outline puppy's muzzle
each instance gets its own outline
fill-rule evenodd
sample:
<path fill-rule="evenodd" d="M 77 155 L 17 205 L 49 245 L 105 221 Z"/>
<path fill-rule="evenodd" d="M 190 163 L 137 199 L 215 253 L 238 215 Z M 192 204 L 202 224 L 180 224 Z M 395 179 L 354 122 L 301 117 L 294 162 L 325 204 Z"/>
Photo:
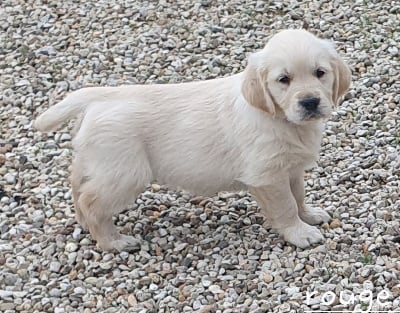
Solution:
<path fill-rule="evenodd" d="M 300 107 L 301 107 L 308 113 L 317 113 L 318 107 L 320 103 L 320 98 L 314 97 L 308 97 L 301 99 L 299 102 Z"/>

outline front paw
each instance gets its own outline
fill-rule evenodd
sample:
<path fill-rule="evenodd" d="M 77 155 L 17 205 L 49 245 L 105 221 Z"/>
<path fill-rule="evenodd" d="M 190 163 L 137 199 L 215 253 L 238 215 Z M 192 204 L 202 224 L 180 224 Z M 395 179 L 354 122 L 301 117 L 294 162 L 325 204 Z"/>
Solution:
<path fill-rule="evenodd" d="M 303 210 L 299 210 L 299 214 L 301 219 L 305 222 L 311 225 L 316 225 L 329 222 L 331 219 L 330 215 L 325 211 L 319 208 L 306 208 Z"/>
<path fill-rule="evenodd" d="M 122 235 L 124 234 L 119 234 L 113 238 L 107 238 L 99 240 L 97 240 L 97 244 L 103 251 L 107 251 L 116 250 L 120 252 L 123 251 L 127 251 L 131 252 L 138 251 L 141 249 L 141 241 L 138 239 L 132 236 Z"/>
<path fill-rule="evenodd" d="M 279 230 L 279 233 L 283 236 L 285 240 L 294 245 L 301 248 L 307 248 L 312 244 L 317 243 L 323 241 L 323 237 L 320 231 L 316 227 L 308 225 L 308 224 L 298 219 L 293 225 Z"/>

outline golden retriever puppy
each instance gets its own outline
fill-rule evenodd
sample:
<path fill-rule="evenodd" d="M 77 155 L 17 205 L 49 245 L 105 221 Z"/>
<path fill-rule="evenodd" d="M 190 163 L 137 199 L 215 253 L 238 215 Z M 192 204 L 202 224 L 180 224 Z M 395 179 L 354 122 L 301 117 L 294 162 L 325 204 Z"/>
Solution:
<path fill-rule="evenodd" d="M 135 248 L 140 244 L 137 239 L 119 233 L 112 220 L 113 214 L 120 212 L 142 192 L 147 184 L 154 181 L 174 187 L 181 187 L 198 194 L 210 194 L 223 190 L 246 188 L 254 195 L 263 213 L 272 225 L 288 242 L 303 248 L 322 240 L 323 236 L 317 228 L 311 225 L 328 221 L 330 217 L 324 210 L 304 206 L 303 171 L 317 160 L 323 128 L 323 120 L 329 117 L 332 109 L 350 85 L 351 73 L 330 42 L 318 38 L 304 30 L 284 30 L 271 38 L 264 49 L 251 55 L 244 72 L 229 77 L 199 82 L 175 84 L 85 88 L 74 92 L 41 115 L 35 122 L 36 129 L 49 132 L 73 117 L 78 118 L 73 141 L 74 156 L 71 180 L 77 219 L 82 226 L 88 229 L 101 248 L 121 250 Z"/>

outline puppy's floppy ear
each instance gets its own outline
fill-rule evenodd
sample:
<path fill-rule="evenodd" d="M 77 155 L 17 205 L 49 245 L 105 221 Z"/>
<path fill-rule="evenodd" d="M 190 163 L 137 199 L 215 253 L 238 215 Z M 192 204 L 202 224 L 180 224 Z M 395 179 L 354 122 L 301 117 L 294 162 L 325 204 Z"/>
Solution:
<path fill-rule="evenodd" d="M 341 96 L 342 96 L 346 93 L 350 86 L 351 80 L 351 71 L 348 65 L 344 62 L 340 56 L 336 54 L 332 62 L 335 78 L 333 87 L 332 98 L 334 104 L 336 107 Z"/>
<path fill-rule="evenodd" d="M 262 71 L 257 61 L 258 54 L 262 53 L 264 52 L 257 52 L 259 53 L 252 54 L 249 59 L 248 64 L 244 72 L 244 76 L 241 89 L 244 98 L 249 104 L 270 114 L 273 115 L 275 114 L 275 105 L 273 100 L 266 86 L 266 82 L 267 74 L 266 70 Z"/>

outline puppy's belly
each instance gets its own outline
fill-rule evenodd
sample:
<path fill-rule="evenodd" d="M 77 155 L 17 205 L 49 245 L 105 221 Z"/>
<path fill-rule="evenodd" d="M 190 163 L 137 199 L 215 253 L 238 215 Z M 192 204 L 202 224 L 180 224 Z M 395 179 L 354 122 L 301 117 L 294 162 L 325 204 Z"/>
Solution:
<path fill-rule="evenodd" d="M 185 137 L 181 134 L 176 133 L 167 137 L 163 137 L 156 142 L 146 147 L 146 151 L 154 179 L 163 184 L 173 187 L 178 187 L 199 195 L 207 195 L 214 194 L 219 191 L 231 190 L 238 187 L 235 181 L 241 169 L 239 160 L 231 155 L 236 152 L 226 148 L 226 143 L 211 138 L 204 135 L 200 136 Z M 217 138 L 224 138 L 220 134 Z"/>
<path fill-rule="evenodd" d="M 172 188 L 180 188 L 188 191 L 196 195 L 211 196 L 220 191 L 236 191 L 246 189 L 245 185 L 234 180 L 230 173 L 223 173 L 216 170 L 213 171 L 206 168 L 197 167 L 190 170 L 184 166 L 179 171 L 166 168 L 156 173 L 155 178 L 157 182 L 164 184 Z"/>

